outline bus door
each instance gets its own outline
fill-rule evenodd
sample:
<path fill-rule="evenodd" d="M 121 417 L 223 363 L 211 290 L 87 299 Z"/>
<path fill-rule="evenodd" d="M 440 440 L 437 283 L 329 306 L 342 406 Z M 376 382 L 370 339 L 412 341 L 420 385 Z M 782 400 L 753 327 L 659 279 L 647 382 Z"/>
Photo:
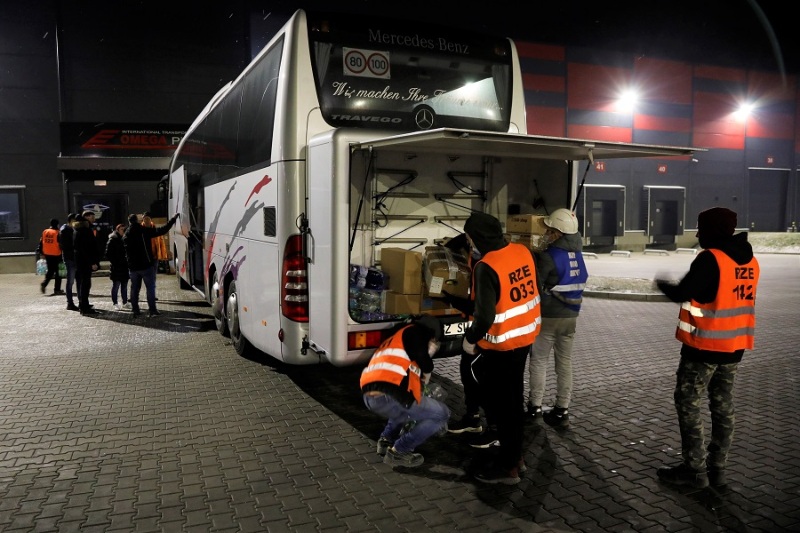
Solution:
<path fill-rule="evenodd" d="M 174 254 L 174 264 L 176 271 L 181 278 L 188 280 L 187 263 L 187 240 L 190 230 L 190 211 L 186 175 L 184 167 L 180 166 L 170 176 L 170 194 L 168 208 L 170 217 L 177 213 L 181 213 L 177 225 L 172 229 L 171 242 L 174 249 L 170 251 Z"/>

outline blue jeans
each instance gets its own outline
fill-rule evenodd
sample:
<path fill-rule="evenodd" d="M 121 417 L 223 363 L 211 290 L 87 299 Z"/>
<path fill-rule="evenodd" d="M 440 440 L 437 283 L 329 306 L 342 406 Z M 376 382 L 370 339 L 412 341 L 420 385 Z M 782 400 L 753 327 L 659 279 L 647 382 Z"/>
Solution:
<path fill-rule="evenodd" d="M 75 283 L 76 277 L 76 265 L 75 260 L 64 260 L 66 267 L 66 285 L 65 289 L 66 293 L 66 298 L 69 305 L 74 305 L 73 292 L 73 287 Z"/>
<path fill-rule="evenodd" d="M 375 396 L 364 395 L 363 399 L 367 408 L 374 413 L 389 420 L 381 434 L 382 438 L 394 443 L 394 447 L 397 452 L 412 452 L 429 438 L 444 428 L 450 416 L 450 412 L 447 405 L 424 395 L 420 404 L 415 402 L 409 407 L 404 406 L 387 393 Z M 412 420 L 416 422 L 412 428 L 401 436 L 399 435 L 406 423 Z"/>
<path fill-rule="evenodd" d="M 148 268 L 136 271 L 132 270 L 129 271 L 131 283 L 131 290 L 130 299 L 132 311 L 137 314 L 140 310 L 139 305 L 139 293 L 143 281 L 146 289 L 146 296 L 149 312 L 152 313 L 156 311 L 155 294 L 155 276 L 153 266 L 149 266 Z"/>
<path fill-rule="evenodd" d="M 120 281 L 112 280 L 111 298 L 114 305 L 117 305 L 118 301 L 118 294 L 121 294 L 122 298 L 122 305 L 126 304 L 128 301 L 128 280 Z"/>

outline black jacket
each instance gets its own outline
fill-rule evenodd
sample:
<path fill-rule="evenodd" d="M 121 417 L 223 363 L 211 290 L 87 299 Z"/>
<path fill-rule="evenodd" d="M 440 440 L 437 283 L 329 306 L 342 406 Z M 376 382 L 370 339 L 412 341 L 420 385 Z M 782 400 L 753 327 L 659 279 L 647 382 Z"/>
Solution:
<path fill-rule="evenodd" d="M 100 259 L 96 240 L 93 229 L 87 221 L 81 221 L 75 225 L 74 240 L 74 251 L 76 264 L 76 268 L 80 270 L 91 270 L 93 265 L 99 265 Z"/>
<path fill-rule="evenodd" d="M 113 281 L 127 281 L 129 278 L 129 272 L 127 260 L 122 237 L 118 232 L 114 231 L 109 236 L 106 246 L 105 253 L 106 259 L 110 261 L 110 279 Z"/>
<path fill-rule="evenodd" d="M 74 228 L 68 223 L 61 225 L 58 241 L 62 252 L 62 257 L 64 261 L 75 261 L 74 244 Z"/>
<path fill-rule="evenodd" d="M 720 270 L 715 258 L 711 252 L 704 250 L 691 262 L 689 271 L 677 285 L 663 280 L 657 280 L 657 286 L 668 298 L 674 302 L 680 303 L 689 301 L 693 299 L 700 303 L 707 303 L 715 301 L 720 280 Z M 740 233 L 730 237 L 722 238 L 706 244 L 707 248 L 719 249 L 739 265 L 747 264 L 753 257 L 752 245 L 747 240 L 747 233 Z M 739 362 L 742 357 L 744 350 L 739 350 L 730 354 L 699 349 L 683 344 L 680 354 L 690 360 L 713 364 Z"/>
<path fill-rule="evenodd" d="M 175 223 L 178 215 L 174 215 L 165 225 L 156 228 L 142 226 L 139 222 L 131 223 L 124 234 L 123 241 L 129 269 L 132 271 L 140 271 L 148 268 L 152 268 L 154 259 L 151 246 L 151 239 L 166 234 Z"/>

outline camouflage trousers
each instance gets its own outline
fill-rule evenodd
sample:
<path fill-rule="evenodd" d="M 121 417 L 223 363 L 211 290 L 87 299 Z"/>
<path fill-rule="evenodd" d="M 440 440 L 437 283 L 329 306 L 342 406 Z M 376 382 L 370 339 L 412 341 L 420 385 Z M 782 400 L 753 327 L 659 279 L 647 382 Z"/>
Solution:
<path fill-rule="evenodd" d="M 674 396 L 681 436 L 683 461 L 689 466 L 698 470 L 709 468 L 721 469 L 725 467 L 733 436 L 735 419 L 734 413 L 733 390 L 738 363 L 720 364 L 710 364 L 686 360 L 682 358 L 677 371 L 677 380 Z M 707 396 L 711 417 L 711 438 L 706 451 L 704 447 L 704 425 L 700 407 Z"/>

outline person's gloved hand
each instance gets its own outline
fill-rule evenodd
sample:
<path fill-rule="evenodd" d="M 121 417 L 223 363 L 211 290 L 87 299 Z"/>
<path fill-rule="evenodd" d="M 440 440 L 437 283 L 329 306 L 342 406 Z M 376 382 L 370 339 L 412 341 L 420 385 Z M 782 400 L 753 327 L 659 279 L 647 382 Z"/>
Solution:
<path fill-rule="evenodd" d="M 430 381 L 431 377 L 431 373 L 423 373 L 422 376 L 422 380 L 423 384 L 427 385 Z"/>
<path fill-rule="evenodd" d="M 477 355 L 477 345 L 469 342 L 465 335 L 462 342 L 462 350 L 466 353 L 470 355 Z"/>

